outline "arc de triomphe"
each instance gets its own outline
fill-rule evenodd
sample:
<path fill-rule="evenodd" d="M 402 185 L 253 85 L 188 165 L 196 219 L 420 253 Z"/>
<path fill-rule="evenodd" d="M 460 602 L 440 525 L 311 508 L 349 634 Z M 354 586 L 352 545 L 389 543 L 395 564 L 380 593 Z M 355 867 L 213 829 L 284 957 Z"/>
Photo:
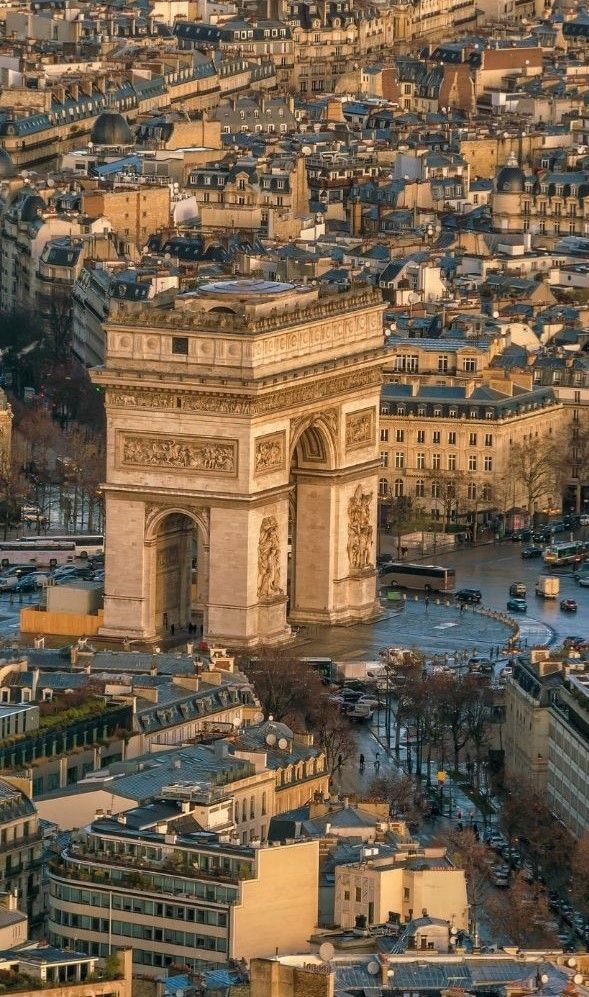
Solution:
<path fill-rule="evenodd" d="M 113 308 L 106 329 L 106 365 L 93 371 L 93 380 L 105 389 L 107 424 L 105 635 L 153 640 L 166 628 L 184 626 L 197 612 L 207 637 L 235 646 L 287 639 L 289 623 L 346 623 L 371 617 L 375 609 L 375 555 L 379 453 L 377 432 L 383 355 L 382 302 L 379 294 L 366 286 L 343 293 L 320 293 L 319 288 L 250 280 L 225 280 L 203 285 L 198 292 L 179 294 L 168 308 L 141 305 Z"/>

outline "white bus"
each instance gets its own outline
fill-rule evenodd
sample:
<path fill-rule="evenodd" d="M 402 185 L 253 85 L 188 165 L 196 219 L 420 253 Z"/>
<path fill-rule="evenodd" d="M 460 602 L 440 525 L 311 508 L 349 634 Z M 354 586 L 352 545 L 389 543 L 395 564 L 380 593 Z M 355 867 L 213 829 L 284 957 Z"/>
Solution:
<path fill-rule="evenodd" d="M 54 535 L 42 537 L 20 537 L 18 542 L 29 545 L 42 545 L 48 542 L 65 543 L 73 543 L 75 548 L 75 557 L 90 557 L 93 555 L 104 553 L 104 536 L 93 534 L 71 534 L 69 535 Z"/>
<path fill-rule="evenodd" d="M 0 562 L 1 566 L 14 565 L 33 565 L 41 567 L 51 567 L 75 561 L 75 546 L 73 542 L 57 542 L 49 540 L 34 544 L 27 541 L 15 540 L 0 542 Z"/>

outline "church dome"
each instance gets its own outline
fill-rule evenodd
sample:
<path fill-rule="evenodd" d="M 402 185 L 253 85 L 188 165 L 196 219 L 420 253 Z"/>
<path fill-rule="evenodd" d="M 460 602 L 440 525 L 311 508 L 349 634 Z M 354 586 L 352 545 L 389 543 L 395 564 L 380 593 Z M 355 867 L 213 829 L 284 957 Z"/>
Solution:
<path fill-rule="evenodd" d="M 97 118 L 92 128 L 90 138 L 94 144 L 110 146 L 119 145 L 129 145 L 133 144 L 133 139 L 131 131 L 125 118 L 120 114 L 116 112 L 103 112 Z"/>
<path fill-rule="evenodd" d="M 0 146 L 0 179 L 9 179 L 15 176 L 16 172 L 14 165 L 10 156 L 4 148 Z"/>
<path fill-rule="evenodd" d="M 497 193 L 520 193 L 524 191 L 525 187 L 525 177 L 523 172 L 514 156 L 512 155 L 505 166 L 500 170 L 496 180 L 496 187 Z"/>

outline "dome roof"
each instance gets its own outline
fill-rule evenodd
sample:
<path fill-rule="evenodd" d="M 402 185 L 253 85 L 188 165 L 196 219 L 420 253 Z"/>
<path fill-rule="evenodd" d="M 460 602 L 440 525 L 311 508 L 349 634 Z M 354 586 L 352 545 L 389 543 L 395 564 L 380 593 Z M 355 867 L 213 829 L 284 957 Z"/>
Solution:
<path fill-rule="evenodd" d="M 16 172 L 14 165 L 10 156 L 3 147 L 0 147 L 0 179 L 8 179 L 14 177 Z"/>
<path fill-rule="evenodd" d="M 92 128 L 90 138 L 93 143 L 97 145 L 129 145 L 133 144 L 133 139 L 131 131 L 125 118 L 120 114 L 116 112 L 103 112 L 97 118 Z"/>
<path fill-rule="evenodd" d="M 496 180 L 496 189 L 498 193 L 521 193 L 525 188 L 525 175 L 512 154 L 505 166 L 500 170 Z"/>

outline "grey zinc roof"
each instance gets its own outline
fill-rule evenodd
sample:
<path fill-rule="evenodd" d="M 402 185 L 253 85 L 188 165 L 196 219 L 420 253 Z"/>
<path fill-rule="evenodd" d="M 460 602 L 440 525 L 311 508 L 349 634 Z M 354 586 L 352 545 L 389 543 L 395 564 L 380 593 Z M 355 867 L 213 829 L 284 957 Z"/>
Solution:
<path fill-rule="evenodd" d="M 108 782 L 108 788 L 114 794 L 139 802 L 144 802 L 159 795 L 164 786 L 183 782 L 206 781 L 221 784 L 246 772 L 253 774 L 254 769 L 251 763 L 228 754 L 222 755 L 209 745 L 198 744 L 146 756 L 137 760 L 137 770 L 116 777 Z M 145 765 L 143 770 L 139 771 L 139 764 Z"/>

